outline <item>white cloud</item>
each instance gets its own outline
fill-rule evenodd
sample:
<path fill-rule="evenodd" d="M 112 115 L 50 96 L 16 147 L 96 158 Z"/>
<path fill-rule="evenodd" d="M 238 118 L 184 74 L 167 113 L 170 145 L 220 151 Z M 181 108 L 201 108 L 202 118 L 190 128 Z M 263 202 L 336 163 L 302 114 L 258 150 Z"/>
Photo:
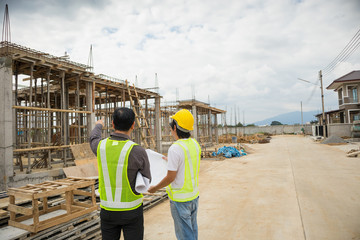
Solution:
<path fill-rule="evenodd" d="M 33 1 L 17 0 L 9 3 L 12 35 L 13 42 L 55 55 L 62 55 L 66 51 L 70 52 L 71 60 L 87 64 L 90 44 L 93 44 L 95 72 L 133 81 L 137 74 L 140 87 L 151 87 L 155 85 L 154 74 L 158 73 L 160 92 L 166 100 L 175 101 L 177 87 L 181 99 L 191 98 L 192 94 L 191 86 L 195 85 L 195 95 L 199 100 L 207 102 L 209 95 L 211 103 L 221 108 L 236 106 L 246 113 L 246 122 L 253 122 L 279 114 L 298 110 L 302 100 L 304 109 L 315 110 L 321 108 L 319 88 L 308 102 L 313 86 L 296 80 L 300 77 L 316 83 L 318 71 L 331 62 L 358 30 L 360 2 L 356 0 L 348 1 L 335 0 L 273 1 L 220 1 L 216 0 L 202 1 L 94 1 Z M 347 62 L 339 65 L 324 81 L 324 87 L 337 77 L 359 68 L 360 53 L 358 49 Z M 325 103 L 328 107 L 337 108 L 336 95 L 331 91 L 325 90 Z"/>

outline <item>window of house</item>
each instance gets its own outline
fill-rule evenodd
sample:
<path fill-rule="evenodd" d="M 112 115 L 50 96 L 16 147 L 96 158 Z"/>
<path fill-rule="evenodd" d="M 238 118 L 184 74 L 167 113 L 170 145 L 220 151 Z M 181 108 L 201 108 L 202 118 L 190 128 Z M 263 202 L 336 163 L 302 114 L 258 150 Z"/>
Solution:
<path fill-rule="evenodd" d="M 354 87 L 352 89 L 352 96 L 353 102 L 356 102 L 354 103 L 358 102 L 358 94 L 357 89 L 358 88 Z"/>
<path fill-rule="evenodd" d="M 360 112 L 358 111 L 351 111 L 350 113 L 350 117 L 351 123 L 354 121 L 360 120 Z"/>
<path fill-rule="evenodd" d="M 355 86 L 348 86 L 349 103 L 357 103 L 358 101 L 358 96 L 357 87 Z"/>
<path fill-rule="evenodd" d="M 338 97 L 339 105 L 342 105 L 343 104 L 342 95 L 342 89 L 339 89 L 338 92 Z"/>

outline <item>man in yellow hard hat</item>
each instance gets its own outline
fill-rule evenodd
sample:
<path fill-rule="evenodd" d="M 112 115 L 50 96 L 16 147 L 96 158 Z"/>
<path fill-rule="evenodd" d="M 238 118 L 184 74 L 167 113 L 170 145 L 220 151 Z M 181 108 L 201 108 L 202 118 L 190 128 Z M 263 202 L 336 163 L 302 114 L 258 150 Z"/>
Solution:
<path fill-rule="evenodd" d="M 168 171 L 167 175 L 161 182 L 154 186 L 150 187 L 148 191 L 152 193 L 166 186 L 167 186 L 166 190 L 170 199 L 170 204 L 171 212 L 174 222 L 176 236 L 178 240 L 194 240 L 198 239 L 197 215 L 199 194 L 198 184 L 200 163 L 201 149 L 198 143 L 194 138 L 190 138 L 190 131 L 193 130 L 194 120 L 193 116 L 188 110 L 182 109 L 170 118 L 173 120 L 170 122 L 172 136 L 175 138 L 176 142 L 172 144 L 168 151 Z"/>

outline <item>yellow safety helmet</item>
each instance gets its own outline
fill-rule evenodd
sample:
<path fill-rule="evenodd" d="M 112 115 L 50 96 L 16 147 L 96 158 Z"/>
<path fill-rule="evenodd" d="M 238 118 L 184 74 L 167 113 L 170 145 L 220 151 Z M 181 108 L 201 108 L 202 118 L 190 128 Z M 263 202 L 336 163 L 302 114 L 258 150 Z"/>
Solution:
<path fill-rule="evenodd" d="M 179 129 L 180 130 L 186 132 L 193 130 L 194 120 L 194 118 L 190 111 L 185 109 L 181 109 L 174 115 L 170 117 L 170 118 L 175 120 Z"/>

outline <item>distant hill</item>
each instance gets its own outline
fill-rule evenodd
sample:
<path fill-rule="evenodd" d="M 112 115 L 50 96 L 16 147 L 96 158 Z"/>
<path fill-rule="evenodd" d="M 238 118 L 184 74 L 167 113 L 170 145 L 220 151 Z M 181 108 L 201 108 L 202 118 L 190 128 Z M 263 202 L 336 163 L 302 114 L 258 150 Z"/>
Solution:
<path fill-rule="evenodd" d="M 270 125 L 272 121 L 278 121 L 283 124 L 291 125 L 296 124 L 301 124 L 301 112 L 299 111 L 294 111 L 296 112 L 291 112 L 283 114 L 278 115 L 261 121 L 255 122 L 254 124 L 259 126 L 262 125 Z M 318 111 L 310 111 L 308 112 L 303 112 L 303 120 L 304 124 L 311 121 L 316 120 L 317 120 L 315 116 L 317 113 L 318 115 Z"/>

